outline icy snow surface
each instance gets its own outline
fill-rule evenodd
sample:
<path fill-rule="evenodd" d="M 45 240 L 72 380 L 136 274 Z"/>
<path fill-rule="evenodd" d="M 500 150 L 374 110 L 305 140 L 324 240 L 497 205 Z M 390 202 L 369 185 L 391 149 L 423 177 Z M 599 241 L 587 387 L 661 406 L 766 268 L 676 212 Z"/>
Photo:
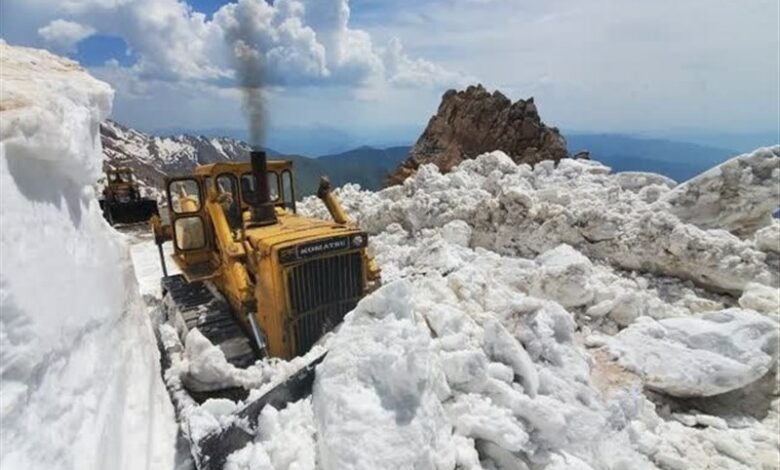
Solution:
<path fill-rule="evenodd" d="M 383 286 L 365 298 L 337 330 L 320 343 L 330 352 L 317 371 L 313 395 L 282 410 L 266 409 L 256 441 L 229 457 L 229 469 L 621 469 L 779 469 L 777 361 L 777 263 L 763 241 L 772 237 L 771 227 L 734 232 L 756 235 L 745 239 L 724 230 L 708 230 L 681 221 L 662 200 L 674 183 L 651 174 L 614 175 L 597 162 L 565 160 L 558 165 L 518 166 L 499 151 L 465 162 L 446 176 L 427 165 L 401 186 L 374 193 L 349 185 L 336 191 L 350 215 L 370 232 L 370 247 L 383 271 Z M 198 434 L 221 427 L 236 403 L 213 401 L 190 410 L 190 432 Z M 295 366 L 281 361 L 262 361 L 248 370 L 264 389 Z M 315 197 L 300 203 L 301 212 L 328 218 L 327 211 Z M 181 365 L 169 380 L 183 380 L 198 360 L 183 353 Z M 752 187 L 739 193 L 750 199 L 758 192 Z"/>
<path fill-rule="evenodd" d="M 110 112 L 113 93 L 109 86 L 90 77 L 77 64 L 42 51 L 11 47 L 0 41 L 0 79 L 3 84 L 0 96 L 0 247 L 2 251 L 2 270 L 0 274 L 0 344 L 2 371 L 0 382 L 0 466 L 4 469 L 156 469 L 173 467 L 176 428 L 171 405 L 160 377 L 159 360 L 145 307 L 139 294 L 127 247 L 120 236 L 103 221 L 91 184 L 100 174 L 102 158 L 97 126 Z"/>

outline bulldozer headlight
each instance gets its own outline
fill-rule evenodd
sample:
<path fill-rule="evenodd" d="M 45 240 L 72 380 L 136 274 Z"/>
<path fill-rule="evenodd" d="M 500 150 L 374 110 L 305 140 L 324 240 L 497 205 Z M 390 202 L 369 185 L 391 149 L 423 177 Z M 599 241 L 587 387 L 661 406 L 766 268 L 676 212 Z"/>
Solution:
<path fill-rule="evenodd" d="M 367 245 L 367 236 L 364 234 L 357 234 L 352 237 L 352 246 L 355 248 L 361 248 Z"/>

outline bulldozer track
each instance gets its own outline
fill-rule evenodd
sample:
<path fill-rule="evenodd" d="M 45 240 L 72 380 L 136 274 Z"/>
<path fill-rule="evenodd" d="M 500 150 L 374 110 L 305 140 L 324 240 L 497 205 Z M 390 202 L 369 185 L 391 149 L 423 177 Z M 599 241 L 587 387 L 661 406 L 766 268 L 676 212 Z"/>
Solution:
<path fill-rule="evenodd" d="M 216 296 L 204 282 L 196 282 L 188 283 L 182 275 L 172 275 L 162 279 L 163 299 L 163 311 L 169 321 L 185 325 L 187 332 L 196 328 L 213 344 L 221 349 L 229 363 L 237 367 L 244 368 L 253 364 L 259 357 L 253 348 L 251 341 L 235 318 L 228 303 L 223 299 Z M 166 301 L 166 297 L 170 297 L 170 301 Z"/>

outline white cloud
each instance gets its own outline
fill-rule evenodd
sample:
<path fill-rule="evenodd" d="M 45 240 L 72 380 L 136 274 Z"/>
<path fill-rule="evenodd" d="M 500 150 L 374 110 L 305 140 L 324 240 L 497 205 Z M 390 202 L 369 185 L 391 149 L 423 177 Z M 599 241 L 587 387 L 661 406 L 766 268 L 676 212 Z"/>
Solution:
<path fill-rule="evenodd" d="M 214 21 L 227 43 L 232 44 L 239 40 L 263 53 L 261 67 L 268 73 L 267 83 L 282 85 L 305 85 L 322 84 L 360 86 L 383 84 L 402 84 L 406 86 L 421 86 L 438 85 L 446 82 L 454 86 L 460 76 L 424 59 L 412 59 L 402 52 L 400 43 L 396 38 L 385 47 L 377 47 L 368 32 L 350 27 L 350 8 L 347 0 L 280 0 L 271 5 L 262 0 L 239 0 L 237 4 L 224 5 L 214 16 Z"/>
<path fill-rule="evenodd" d="M 780 44 L 777 0 L 752 0 L 744 3 L 727 0 L 680 0 L 672 2 L 628 2 L 621 0 L 494 0 L 487 5 L 461 0 L 406 2 L 404 10 L 395 9 L 396 0 L 362 0 L 382 3 L 395 14 L 371 25 L 373 38 L 399 36 L 413 54 L 436 58 L 438 66 L 476 75 L 489 87 L 499 88 L 513 98 L 535 97 L 543 118 L 552 124 L 575 130 L 630 132 L 689 127 L 747 132 L 780 128 Z"/>
<path fill-rule="evenodd" d="M 401 42 L 396 38 L 391 38 L 388 47 L 382 52 L 388 78 L 391 83 L 403 86 L 418 86 L 422 84 L 431 86 L 440 85 L 445 86 L 464 85 L 475 80 L 460 74 L 454 73 L 439 65 L 424 59 L 412 59 L 404 52 Z"/>
<path fill-rule="evenodd" d="M 57 19 L 52 21 L 47 25 L 38 29 L 38 33 L 46 42 L 51 48 L 58 52 L 70 53 L 75 51 L 76 44 L 82 40 L 94 34 L 95 29 L 78 23 L 61 19 Z"/>
<path fill-rule="evenodd" d="M 627 2 L 620 0 L 355 0 L 244 0 L 224 6 L 210 18 L 194 11 L 180 0 L 1 0 L 4 15 L 0 15 L 4 37 L 12 43 L 47 45 L 35 31 L 58 19 L 94 26 L 98 33 L 123 37 L 137 63 L 121 69 L 127 85 L 118 89 L 117 114 L 132 107 L 134 123 L 165 115 L 165 120 L 199 120 L 199 126 L 220 126 L 236 108 L 240 124 L 240 101 L 235 96 L 235 64 L 232 53 L 237 30 L 249 31 L 249 45 L 262 53 L 262 63 L 277 98 L 269 100 L 270 118 L 290 123 L 304 118 L 331 122 L 336 114 L 347 126 L 422 121 L 434 110 L 445 87 L 460 86 L 474 77 L 514 98 L 535 96 L 544 120 L 567 129 L 626 132 L 691 127 L 738 131 L 778 128 L 780 114 L 778 0 L 682 0 L 671 2 Z M 189 101 L 203 89 L 211 101 L 194 110 L 166 97 L 186 87 Z M 229 97 L 217 96 L 220 90 L 232 90 Z M 223 109 L 218 115 L 208 110 Z"/>
<path fill-rule="evenodd" d="M 292 87 L 314 85 L 344 85 L 354 87 L 401 84 L 405 86 L 426 86 L 456 79 L 457 75 L 427 60 L 411 58 L 401 52 L 400 43 L 392 42 L 386 47 L 376 47 L 369 32 L 350 26 L 350 10 L 348 0 L 280 0 L 270 3 L 265 0 L 242 0 L 224 5 L 209 20 L 180 0 L 66 0 L 53 5 L 37 0 L 27 0 L 26 10 L 47 10 L 57 19 L 38 31 L 48 44 L 61 52 L 72 51 L 77 42 L 95 32 L 122 37 L 137 59 L 131 70 L 143 79 L 175 81 L 186 80 L 215 81 L 235 77 L 237 62 L 234 55 L 237 41 L 260 53 L 259 64 L 267 84 Z M 6 0 L 14 4 L 24 0 Z M 95 25 L 94 29 L 81 24 Z"/>

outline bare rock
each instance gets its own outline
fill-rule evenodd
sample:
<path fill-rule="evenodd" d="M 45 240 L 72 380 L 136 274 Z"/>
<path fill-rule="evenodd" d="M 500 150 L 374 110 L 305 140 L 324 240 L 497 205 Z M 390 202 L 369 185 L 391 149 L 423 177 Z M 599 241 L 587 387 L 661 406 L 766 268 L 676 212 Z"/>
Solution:
<path fill-rule="evenodd" d="M 547 126 L 541 121 L 533 98 L 512 103 L 509 99 L 498 91 L 490 93 L 481 85 L 467 87 L 465 91 L 449 90 L 444 94 L 437 113 L 430 120 L 427 127 L 410 152 L 408 159 L 389 177 L 389 184 L 399 184 L 415 172 L 420 165 L 434 163 L 444 174 L 463 161 L 494 150 L 502 150 L 516 162 L 533 164 L 545 160 L 558 160 L 567 157 L 566 143 L 557 128 Z"/>

